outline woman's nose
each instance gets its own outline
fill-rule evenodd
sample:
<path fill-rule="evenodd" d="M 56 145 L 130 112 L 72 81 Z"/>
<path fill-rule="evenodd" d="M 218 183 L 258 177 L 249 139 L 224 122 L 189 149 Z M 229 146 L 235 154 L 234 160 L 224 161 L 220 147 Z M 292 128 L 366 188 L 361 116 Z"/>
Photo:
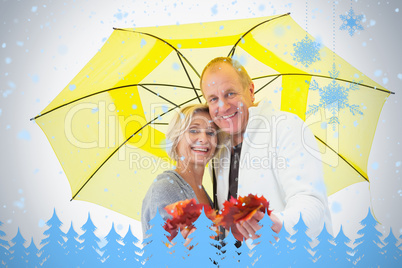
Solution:
<path fill-rule="evenodd" d="M 196 141 L 197 143 L 202 144 L 206 143 L 207 139 L 208 139 L 207 134 L 205 131 L 200 131 L 197 136 L 197 141 Z"/>

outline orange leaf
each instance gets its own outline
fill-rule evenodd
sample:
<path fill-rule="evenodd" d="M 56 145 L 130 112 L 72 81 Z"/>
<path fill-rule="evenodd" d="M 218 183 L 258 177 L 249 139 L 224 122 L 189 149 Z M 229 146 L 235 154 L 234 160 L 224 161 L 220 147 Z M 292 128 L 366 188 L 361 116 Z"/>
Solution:
<path fill-rule="evenodd" d="M 203 207 L 205 213 L 207 217 L 213 220 L 215 216 L 215 212 L 210 206 L 202 204 L 197 204 L 196 199 L 190 199 L 177 202 L 169 205 L 164 208 L 173 218 L 167 220 L 164 226 L 165 230 L 170 233 L 169 240 L 170 242 L 177 234 L 179 229 L 183 230 L 184 228 L 190 229 L 195 228 L 193 224 L 198 218 L 201 214 Z"/>
<path fill-rule="evenodd" d="M 233 229 L 233 226 L 237 223 L 251 219 L 256 212 L 259 211 L 264 212 L 268 210 L 268 216 L 271 212 L 269 209 L 269 203 L 263 196 L 259 197 L 252 194 L 247 195 L 249 196 L 239 197 L 236 199 L 231 197 L 230 201 L 225 201 L 224 207 L 221 211 L 217 216 L 215 222 L 217 225 L 221 225 L 225 227 L 225 229 Z"/>

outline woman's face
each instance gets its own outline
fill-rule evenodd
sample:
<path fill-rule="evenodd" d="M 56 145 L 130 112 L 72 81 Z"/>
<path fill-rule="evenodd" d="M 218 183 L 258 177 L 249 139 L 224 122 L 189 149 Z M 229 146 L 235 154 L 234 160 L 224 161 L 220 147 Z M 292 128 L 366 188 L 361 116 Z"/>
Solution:
<path fill-rule="evenodd" d="M 198 112 L 193 115 L 193 117 L 187 130 L 183 133 L 179 139 L 179 142 L 177 146 L 178 161 L 178 165 L 181 164 L 190 165 L 188 164 L 199 165 L 205 167 L 206 163 L 213 157 L 217 144 L 217 127 L 213 122 L 210 116 L 207 112 Z"/>

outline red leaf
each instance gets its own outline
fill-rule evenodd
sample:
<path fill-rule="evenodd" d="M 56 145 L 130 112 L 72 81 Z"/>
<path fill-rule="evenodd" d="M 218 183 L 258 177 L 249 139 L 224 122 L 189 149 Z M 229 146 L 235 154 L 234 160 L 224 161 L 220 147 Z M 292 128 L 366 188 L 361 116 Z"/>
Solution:
<path fill-rule="evenodd" d="M 203 208 L 206 215 L 216 225 L 222 225 L 226 229 L 231 229 L 235 237 L 242 237 L 235 227 L 235 224 L 244 221 L 250 220 L 257 211 L 265 212 L 267 210 L 269 216 L 271 212 L 269 209 L 269 202 L 262 196 L 260 197 L 250 194 L 248 196 L 240 197 L 237 199 L 231 198 L 230 201 L 225 201 L 224 207 L 217 216 L 216 213 L 209 205 L 197 204 L 195 199 L 180 201 L 165 207 L 165 209 L 173 218 L 167 220 L 164 226 L 165 230 L 170 233 L 169 240 L 170 242 L 177 234 L 179 230 L 195 228 L 193 224 L 199 217 Z"/>
<path fill-rule="evenodd" d="M 193 224 L 198 218 L 201 214 L 203 208 L 204 208 L 204 212 L 209 219 L 213 220 L 215 217 L 215 212 L 210 206 L 202 204 L 197 204 L 196 199 L 186 200 L 177 202 L 169 205 L 164 208 L 173 218 L 167 220 L 164 226 L 165 230 L 170 233 L 169 240 L 170 241 L 177 235 L 178 229 L 182 230 L 195 228 Z"/>
<path fill-rule="evenodd" d="M 260 197 L 250 194 L 248 196 L 240 197 L 237 199 L 231 198 L 230 201 L 225 201 L 224 207 L 221 211 L 217 216 L 215 222 L 217 225 L 221 225 L 225 227 L 225 229 L 233 229 L 233 226 L 237 223 L 251 219 L 254 214 L 258 211 L 264 212 L 268 209 L 268 216 L 271 212 L 269 209 L 269 202 L 262 196 Z"/>

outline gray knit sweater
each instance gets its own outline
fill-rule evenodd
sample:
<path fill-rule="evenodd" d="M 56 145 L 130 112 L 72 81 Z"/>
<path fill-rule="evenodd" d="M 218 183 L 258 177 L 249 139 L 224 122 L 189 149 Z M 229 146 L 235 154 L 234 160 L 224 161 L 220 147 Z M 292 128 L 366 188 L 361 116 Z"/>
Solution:
<path fill-rule="evenodd" d="M 171 217 L 164 209 L 166 206 L 176 202 L 194 198 L 199 203 L 197 198 L 192 188 L 176 171 L 168 170 L 157 176 L 147 192 L 142 204 L 142 212 L 141 219 L 143 235 L 143 238 L 147 237 L 146 232 L 151 228 L 149 221 L 155 217 L 157 210 L 158 210 L 164 221 Z M 212 206 L 212 202 L 210 198 L 207 194 L 211 207 Z"/>

